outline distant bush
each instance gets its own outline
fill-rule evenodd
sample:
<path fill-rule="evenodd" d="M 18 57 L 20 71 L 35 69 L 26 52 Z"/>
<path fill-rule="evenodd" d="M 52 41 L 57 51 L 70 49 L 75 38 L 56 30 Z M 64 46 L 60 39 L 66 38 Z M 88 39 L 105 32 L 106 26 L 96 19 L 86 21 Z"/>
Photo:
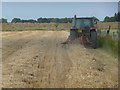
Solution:
<path fill-rule="evenodd" d="M 38 20 L 31 19 L 25 20 L 18 18 L 13 18 L 11 22 L 12 23 L 72 23 L 72 18 L 66 18 L 68 17 L 62 18 L 41 18 L 43 17 L 36 19 Z"/>
<path fill-rule="evenodd" d="M 104 18 L 104 22 L 113 22 L 117 21 L 120 22 L 120 12 L 116 13 L 115 12 L 114 16 L 111 17 L 107 16 Z"/>
<path fill-rule="evenodd" d="M 7 20 L 8 19 L 2 18 L 0 19 L 0 23 L 8 23 Z"/>

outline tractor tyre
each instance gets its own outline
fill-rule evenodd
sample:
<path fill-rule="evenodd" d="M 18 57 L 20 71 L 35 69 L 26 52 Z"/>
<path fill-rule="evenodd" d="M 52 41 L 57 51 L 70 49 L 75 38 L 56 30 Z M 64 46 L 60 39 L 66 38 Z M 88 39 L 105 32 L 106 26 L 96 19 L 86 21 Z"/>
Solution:
<path fill-rule="evenodd" d="M 96 31 L 92 31 L 90 32 L 91 40 L 91 47 L 95 49 L 97 48 L 97 32 Z"/>
<path fill-rule="evenodd" d="M 77 33 L 78 35 L 77 31 L 73 30 L 71 30 L 70 33 L 71 40 L 75 40 L 77 37 Z"/>

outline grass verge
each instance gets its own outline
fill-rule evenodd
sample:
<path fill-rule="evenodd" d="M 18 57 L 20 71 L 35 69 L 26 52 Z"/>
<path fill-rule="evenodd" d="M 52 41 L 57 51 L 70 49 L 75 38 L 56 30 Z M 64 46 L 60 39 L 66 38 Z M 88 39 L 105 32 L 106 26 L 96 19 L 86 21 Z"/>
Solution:
<path fill-rule="evenodd" d="M 113 40 L 111 36 L 101 37 L 99 35 L 98 39 L 98 43 L 100 47 L 101 47 L 106 51 L 110 53 L 112 53 L 110 54 L 116 58 L 119 56 L 120 56 L 120 53 L 118 53 L 118 50 L 120 50 L 119 44 L 120 46 L 120 41 L 116 40 Z"/>

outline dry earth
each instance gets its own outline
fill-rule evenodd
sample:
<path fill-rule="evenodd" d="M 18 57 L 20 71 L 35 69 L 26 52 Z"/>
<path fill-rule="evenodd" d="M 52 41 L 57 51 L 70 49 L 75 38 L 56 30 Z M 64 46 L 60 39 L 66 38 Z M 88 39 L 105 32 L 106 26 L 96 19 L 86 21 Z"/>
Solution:
<path fill-rule="evenodd" d="M 27 88 L 53 88 L 65 88 L 73 88 L 77 87 L 84 88 L 108 87 L 112 88 L 118 86 L 118 64 L 117 59 L 114 58 L 110 55 L 100 49 L 96 49 L 86 48 L 78 43 L 75 43 L 64 45 L 60 43 L 64 41 L 67 39 L 69 32 L 61 31 L 23 31 L 21 32 L 3 32 L 2 35 L 2 83 L 2 87 Z"/>

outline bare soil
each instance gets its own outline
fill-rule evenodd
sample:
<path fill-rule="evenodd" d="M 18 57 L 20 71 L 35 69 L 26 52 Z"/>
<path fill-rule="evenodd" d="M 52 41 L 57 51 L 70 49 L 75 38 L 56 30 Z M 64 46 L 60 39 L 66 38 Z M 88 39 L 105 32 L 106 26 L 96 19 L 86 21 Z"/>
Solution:
<path fill-rule="evenodd" d="M 102 87 L 107 88 L 111 88 L 118 87 L 118 61 L 110 55 L 99 48 L 97 49 L 86 48 L 78 43 L 74 42 L 70 44 L 61 44 L 61 42 L 64 42 L 67 38 L 69 34 L 69 32 L 63 31 L 24 31 L 20 32 L 3 32 L 2 35 L 2 87 L 9 88 L 7 87 L 22 88 L 98 88 L 96 87 L 100 88 Z"/>

